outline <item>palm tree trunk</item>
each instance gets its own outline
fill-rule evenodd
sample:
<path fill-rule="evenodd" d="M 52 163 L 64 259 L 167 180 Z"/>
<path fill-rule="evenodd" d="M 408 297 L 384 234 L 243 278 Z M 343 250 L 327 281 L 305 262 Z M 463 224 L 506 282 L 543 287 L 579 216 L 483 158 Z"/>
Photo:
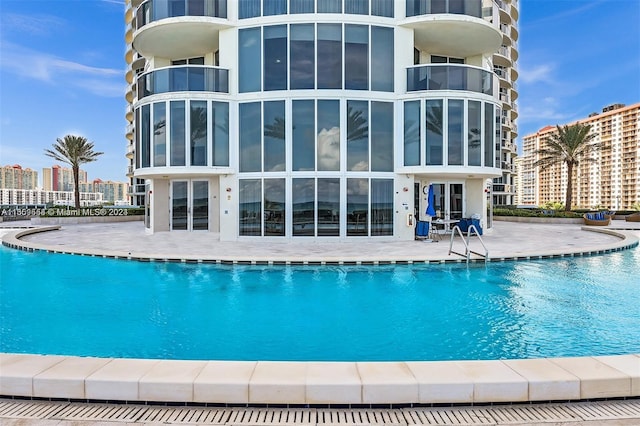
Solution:
<path fill-rule="evenodd" d="M 567 162 L 567 186 L 565 204 L 565 211 L 567 212 L 571 211 L 572 197 L 572 192 L 573 163 L 571 162 Z"/>
<path fill-rule="evenodd" d="M 72 168 L 73 177 L 74 181 L 74 188 L 75 208 L 80 211 L 80 201 L 79 180 L 79 165 L 73 165 Z"/>

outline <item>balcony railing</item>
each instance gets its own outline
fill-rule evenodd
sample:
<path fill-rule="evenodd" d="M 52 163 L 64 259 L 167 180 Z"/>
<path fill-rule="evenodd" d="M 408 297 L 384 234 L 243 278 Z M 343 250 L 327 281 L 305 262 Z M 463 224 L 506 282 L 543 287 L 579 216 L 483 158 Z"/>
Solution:
<path fill-rule="evenodd" d="M 227 18 L 227 0 L 147 0 L 138 7 L 136 14 L 137 28 L 139 29 L 152 22 L 167 18 L 186 16 L 206 16 L 220 18 Z"/>
<path fill-rule="evenodd" d="M 406 16 L 408 17 L 431 14 L 460 14 L 467 15 L 479 18 L 483 17 L 482 9 L 483 1 L 481 0 L 407 0 L 406 5 Z"/>
<path fill-rule="evenodd" d="M 130 185 L 128 189 L 129 195 L 138 195 L 145 194 L 146 190 L 146 188 L 145 184 L 133 184 L 135 185 Z"/>
<path fill-rule="evenodd" d="M 407 92 L 427 90 L 456 90 L 471 91 L 494 96 L 494 73 L 480 68 L 462 65 L 429 64 L 431 65 L 420 65 L 407 68 Z"/>
<path fill-rule="evenodd" d="M 207 66 L 190 65 L 188 66 L 177 66 L 158 69 L 144 74 L 139 77 L 137 86 L 138 90 L 138 100 L 148 96 L 163 93 L 184 91 L 211 92 L 228 93 L 228 70 L 222 68 Z"/>

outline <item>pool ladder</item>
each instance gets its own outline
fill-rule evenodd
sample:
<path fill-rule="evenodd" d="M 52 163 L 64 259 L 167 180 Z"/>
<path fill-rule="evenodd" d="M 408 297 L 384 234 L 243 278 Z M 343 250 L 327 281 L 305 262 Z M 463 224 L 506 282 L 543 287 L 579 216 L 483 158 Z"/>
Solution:
<path fill-rule="evenodd" d="M 489 258 L 489 252 L 480 235 L 475 225 L 471 224 L 467 231 L 466 240 L 463 232 L 458 225 L 454 226 L 451 232 L 449 250 L 449 255 L 456 254 L 465 257 L 467 264 L 470 260 L 472 253 L 483 258 L 487 262 Z M 484 253 L 477 252 L 470 249 L 470 236 L 476 235 L 481 244 L 484 249 Z M 453 246 L 454 240 L 456 233 L 460 235 L 462 241 L 465 247 L 465 254 L 458 252 L 452 250 Z"/>

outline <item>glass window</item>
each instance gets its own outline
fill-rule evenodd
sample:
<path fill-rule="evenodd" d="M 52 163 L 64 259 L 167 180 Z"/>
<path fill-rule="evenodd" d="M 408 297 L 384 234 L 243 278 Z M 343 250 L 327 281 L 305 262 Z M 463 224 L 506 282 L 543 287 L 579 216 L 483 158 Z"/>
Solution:
<path fill-rule="evenodd" d="M 368 101 L 347 101 L 347 170 L 354 171 L 369 171 L 369 132 Z"/>
<path fill-rule="evenodd" d="M 394 17 L 394 0 L 371 0 L 371 14 L 375 16 Z M 411 0 L 407 0 L 408 4 Z"/>
<path fill-rule="evenodd" d="M 192 196 L 192 230 L 208 230 L 209 214 L 209 206 L 208 181 L 193 181 L 192 184 L 193 191 Z"/>
<path fill-rule="evenodd" d="M 317 236 L 339 236 L 340 232 L 340 181 L 338 178 L 320 179 L 317 180 Z"/>
<path fill-rule="evenodd" d="M 287 90 L 287 25 L 278 25 L 264 28 L 264 90 Z"/>
<path fill-rule="evenodd" d="M 292 100 L 292 167 L 294 171 L 308 171 L 315 170 L 315 104 L 313 100 Z"/>
<path fill-rule="evenodd" d="M 254 102 L 252 103 L 244 103 L 239 105 L 239 158 L 240 172 L 257 172 L 261 171 L 262 156 L 261 149 L 261 106 L 260 102 Z"/>
<path fill-rule="evenodd" d="M 463 124 L 464 102 L 463 100 L 448 100 L 448 133 L 447 137 L 448 157 L 448 165 L 463 165 Z"/>
<path fill-rule="evenodd" d="M 229 105 L 225 102 L 212 102 L 212 124 L 211 128 L 212 138 L 212 166 L 229 166 Z"/>
<path fill-rule="evenodd" d="M 313 89 L 315 82 L 315 69 L 314 24 L 301 24 L 299 25 L 291 25 L 290 30 L 291 37 L 290 46 L 291 73 L 290 80 L 290 89 Z"/>
<path fill-rule="evenodd" d="M 484 103 L 484 166 L 487 167 L 494 167 L 494 156 L 493 152 L 494 148 L 493 132 L 494 124 L 494 110 L 493 105 L 489 103 Z"/>
<path fill-rule="evenodd" d="M 443 100 L 426 100 L 426 165 L 443 165 Z"/>
<path fill-rule="evenodd" d="M 392 179 L 371 179 L 371 236 L 393 235 L 393 201 L 394 187 Z"/>
<path fill-rule="evenodd" d="M 178 67 L 169 69 L 169 91 L 186 91 L 189 89 L 188 82 L 188 68 L 185 66 Z"/>
<path fill-rule="evenodd" d="M 151 109 L 150 105 L 144 105 L 142 108 L 142 114 L 141 118 L 142 122 L 141 131 L 141 167 L 150 167 L 150 147 L 151 143 L 150 128 L 151 122 L 150 124 L 151 117 L 150 115 Z"/>
<path fill-rule="evenodd" d="M 185 101 L 170 101 L 170 116 L 171 124 L 170 128 L 171 142 L 170 166 L 185 166 L 186 134 L 185 130 L 186 116 Z"/>
<path fill-rule="evenodd" d="M 184 0 L 169 0 L 169 17 L 172 17 L 185 16 L 186 9 L 185 8 L 186 5 Z M 153 2 L 156 3 L 158 2 Z"/>
<path fill-rule="evenodd" d="M 369 190 L 368 186 L 369 180 L 365 178 L 351 178 L 347 180 L 347 236 L 368 236 L 368 219 L 369 201 L 368 203 Z"/>
<path fill-rule="evenodd" d="M 188 181 L 173 181 L 172 184 L 171 211 L 171 230 L 187 230 L 188 228 L 187 216 L 188 208 Z"/>
<path fill-rule="evenodd" d="M 239 235 L 244 236 L 260 236 L 262 227 L 262 184 L 260 179 L 241 179 L 239 182 L 239 212 L 238 216 L 239 224 Z"/>
<path fill-rule="evenodd" d="M 318 100 L 317 105 L 318 112 L 317 119 L 317 169 L 320 171 L 338 171 L 340 168 L 340 110 L 339 101 L 335 100 Z"/>
<path fill-rule="evenodd" d="M 393 92 L 394 88 L 394 32 L 393 28 L 379 27 L 373 26 L 371 30 L 372 47 L 371 51 L 374 52 L 371 59 L 372 64 L 371 68 L 371 90 Z"/>
<path fill-rule="evenodd" d="M 394 134 L 394 104 L 391 102 L 377 102 L 371 101 L 371 171 L 384 171 L 393 172 L 394 158 Z"/>
<path fill-rule="evenodd" d="M 317 13 L 342 13 L 342 0 L 317 0 L 317 9 L 318 7 Z"/>
<path fill-rule="evenodd" d="M 492 139 L 492 144 L 495 148 L 495 167 L 501 167 L 500 153 L 501 151 L 499 147 L 500 143 L 501 121 L 501 109 L 496 107 L 495 110 L 494 129 L 494 133 Z"/>
<path fill-rule="evenodd" d="M 431 8 L 427 13 L 435 14 L 439 14 L 446 13 L 447 11 L 447 7 L 446 5 L 448 0 L 430 0 L 430 4 Z"/>
<path fill-rule="evenodd" d="M 369 26 L 363 25 L 345 25 L 345 89 L 362 90 L 368 90 L 368 72 L 369 68 L 368 53 L 369 31 Z"/>
<path fill-rule="evenodd" d="M 191 101 L 190 106 L 190 152 L 191 156 L 190 161 L 192 166 L 207 166 L 207 136 L 208 132 L 207 107 L 207 101 Z"/>
<path fill-rule="evenodd" d="M 264 179 L 264 211 L 265 223 L 264 236 L 284 236 L 286 229 L 286 223 L 285 219 L 286 215 L 285 200 L 285 179 Z"/>
<path fill-rule="evenodd" d="M 153 104 L 153 130 L 154 150 L 153 148 L 154 156 L 154 167 L 166 166 L 166 104 L 163 102 Z"/>
<path fill-rule="evenodd" d="M 264 137 L 264 172 L 279 171 L 285 171 L 285 135 L 286 131 L 285 114 L 285 106 L 284 101 L 270 101 L 263 104 L 264 110 L 264 127 L 263 131 Z"/>
<path fill-rule="evenodd" d="M 421 158 L 420 141 L 420 101 L 404 102 L 404 166 L 415 166 L 420 165 Z"/>
<path fill-rule="evenodd" d="M 263 0 L 263 16 L 282 15 L 287 13 L 287 0 Z"/>
<path fill-rule="evenodd" d="M 318 24 L 317 49 L 317 89 L 342 89 L 342 26 L 339 24 Z"/>
<path fill-rule="evenodd" d="M 428 13 L 428 0 L 406 0 L 406 16 L 409 17 L 414 16 L 423 15 Z"/>
<path fill-rule="evenodd" d="M 293 236 L 315 236 L 315 178 L 302 178 L 298 179 L 294 178 L 292 181 L 292 212 L 293 228 L 292 232 Z"/>
<path fill-rule="evenodd" d="M 261 16 L 260 4 L 260 0 L 239 0 L 238 7 L 239 5 L 238 14 L 240 19 L 255 17 Z"/>
<path fill-rule="evenodd" d="M 314 13 L 314 0 L 290 0 L 290 14 L 309 13 Z"/>
<path fill-rule="evenodd" d="M 135 166 L 136 168 L 140 168 L 141 160 L 141 155 L 140 132 L 134 132 L 135 136 Z M 141 123 L 141 108 L 138 108 L 135 113 L 136 115 L 136 123 Z"/>
<path fill-rule="evenodd" d="M 481 166 L 482 153 L 481 150 L 481 140 L 482 136 L 481 129 L 481 118 L 482 106 L 481 102 L 475 101 L 468 101 L 468 108 L 468 166 Z"/>
<path fill-rule="evenodd" d="M 345 14 L 356 14 L 369 15 L 369 0 L 345 0 Z"/>
<path fill-rule="evenodd" d="M 261 28 L 251 28 L 249 29 L 239 29 L 239 91 L 244 92 L 261 91 Z"/>
<path fill-rule="evenodd" d="M 188 67 L 187 70 L 189 91 L 205 91 L 205 67 Z"/>

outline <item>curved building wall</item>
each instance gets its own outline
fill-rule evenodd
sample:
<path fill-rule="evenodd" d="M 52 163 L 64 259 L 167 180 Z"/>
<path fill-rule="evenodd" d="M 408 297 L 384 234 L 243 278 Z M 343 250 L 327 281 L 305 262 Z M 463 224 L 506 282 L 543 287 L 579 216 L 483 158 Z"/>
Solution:
<path fill-rule="evenodd" d="M 486 216 L 485 180 L 499 175 L 501 104 L 498 97 L 499 81 L 491 68 L 491 52 L 449 57 L 416 43 L 416 28 L 399 24 L 411 6 L 404 2 L 319 0 L 222 3 L 216 0 L 216 10 L 224 10 L 226 16 L 213 23 L 216 39 L 183 57 L 167 47 L 174 57 L 147 56 L 145 70 L 136 78 L 134 108 L 135 128 L 133 140 L 135 177 L 146 181 L 149 231 L 178 230 L 204 230 L 220 232 L 220 239 L 255 237 L 379 237 L 413 239 L 415 219 L 424 219 L 425 202 L 421 189 L 435 182 L 442 191 L 442 219 L 474 215 Z M 133 41 L 150 28 L 161 35 L 163 26 L 197 40 L 186 17 L 180 29 L 174 25 L 177 13 L 164 13 L 171 16 L 145 20 L 146 29 L 137 29 Z M 468 9 L 452 11 L 482 20 L 483 2 L 467 0 Z M 185 0 L 185 10 L 210 10 L 212 0 Z M 145 48 L 159 52 L 165 48 L 145 34 Z M 434 12 L 435 21 L 444 14 Z"/>

